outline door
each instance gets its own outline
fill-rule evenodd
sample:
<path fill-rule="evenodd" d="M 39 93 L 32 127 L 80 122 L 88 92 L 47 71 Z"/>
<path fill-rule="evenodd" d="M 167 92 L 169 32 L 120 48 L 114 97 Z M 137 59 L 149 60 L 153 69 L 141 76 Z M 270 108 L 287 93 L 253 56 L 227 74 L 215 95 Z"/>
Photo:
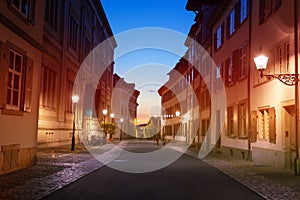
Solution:
<path fill-rule="evenodd" d="M 294 167 L 294 160 L 296 156 L 296 150 L 295 146 L 296 142 L 295 137 L 295 119 L 296 121 L 295 114 L 295 106 L 293 105 L 289 105 L 291 106 L 285 106 L 284 109 L 284 127 L 285 145 L 286 149 L 288 152 L 288 157 L 286 161 L 288 166 L 287 165 L 288 168 L 293 169 Z"/>

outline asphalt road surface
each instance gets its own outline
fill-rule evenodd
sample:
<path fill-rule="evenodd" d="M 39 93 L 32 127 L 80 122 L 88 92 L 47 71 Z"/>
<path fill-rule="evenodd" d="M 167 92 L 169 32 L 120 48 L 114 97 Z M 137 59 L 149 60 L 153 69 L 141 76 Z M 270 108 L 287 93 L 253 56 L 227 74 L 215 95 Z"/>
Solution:
<path fill-rule="evenodd" d="M 211 200 L 215 199 L 230 200 L 240 199 L 245 200 L 255 200 L 263 198 L 251 190 L 221 172 L 198 159 L 183 154 L 181 157 L 170 165 L 157 171 L 145 173 L 131 173 L 121 172 L 111 168 L 104 166 L 97 170 L 66 186 L 44 197 L 43 199 L 94 199 L 111 199 L 136 200 L 134 199 L 148 200 L 165 199 L 169 200 L 194 199 L 200 200 L 205 199 Z M 131 144 L 125 149 L 134 152 L 147 152 L 156 150 L 158 147 L 155 142 L 148 144 L 136 143 Z"/>

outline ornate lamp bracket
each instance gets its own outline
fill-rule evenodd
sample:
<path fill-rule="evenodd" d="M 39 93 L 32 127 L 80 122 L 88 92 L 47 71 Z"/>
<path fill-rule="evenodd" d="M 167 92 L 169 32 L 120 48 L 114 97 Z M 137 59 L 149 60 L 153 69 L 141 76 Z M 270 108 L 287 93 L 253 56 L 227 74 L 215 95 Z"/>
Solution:
<path fill-rule="evenodd" d="M 261 69 L 261 77 L 265 76 L 266 77 L 269 79 L 271 78 L 275 78 L 277 79 L 286 85 L 291 86 L 292 86 L 296 85 L 299 81 L 299 75 L 295 74 L 279 74 L 267 75 L 263 74 L 263 72 Z"/>

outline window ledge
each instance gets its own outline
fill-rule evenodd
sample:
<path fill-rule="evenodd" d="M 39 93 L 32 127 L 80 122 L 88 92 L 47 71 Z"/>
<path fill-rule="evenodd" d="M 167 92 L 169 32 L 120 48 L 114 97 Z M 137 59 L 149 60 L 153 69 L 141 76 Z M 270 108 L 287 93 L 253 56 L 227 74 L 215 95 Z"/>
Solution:
<path fill-rule="evenodd" d="M 4 109 L 2 109 L 1 114 L 6 115 L 19 116 L 23 116 L 23 112 L 18 110 Z"/>
<path fill-rule="evenodd" d="M 232 134 L 233 135 L 228 135 L 228 137 L 233 139 L 237 138 L 237 136 Z"/>
<path fill-rule="evenodd" d="M 245 135 L 242 135 L 237 138 L 241 139 L 245 139 L 249 138 Z"/>

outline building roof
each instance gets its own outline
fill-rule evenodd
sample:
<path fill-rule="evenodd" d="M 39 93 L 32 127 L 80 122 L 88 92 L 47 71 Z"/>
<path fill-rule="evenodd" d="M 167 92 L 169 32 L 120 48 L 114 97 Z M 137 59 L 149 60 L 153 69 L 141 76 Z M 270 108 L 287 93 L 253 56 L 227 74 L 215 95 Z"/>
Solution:
<path fill-rule="evenodd" d="M 189 11 L 201 11 L 203 5 L 204 6 L 211 6 L 221 3 L 223 1 L 227 1 L 225 0 L 188 0 L 186 5 L 185 9 Z"/>

